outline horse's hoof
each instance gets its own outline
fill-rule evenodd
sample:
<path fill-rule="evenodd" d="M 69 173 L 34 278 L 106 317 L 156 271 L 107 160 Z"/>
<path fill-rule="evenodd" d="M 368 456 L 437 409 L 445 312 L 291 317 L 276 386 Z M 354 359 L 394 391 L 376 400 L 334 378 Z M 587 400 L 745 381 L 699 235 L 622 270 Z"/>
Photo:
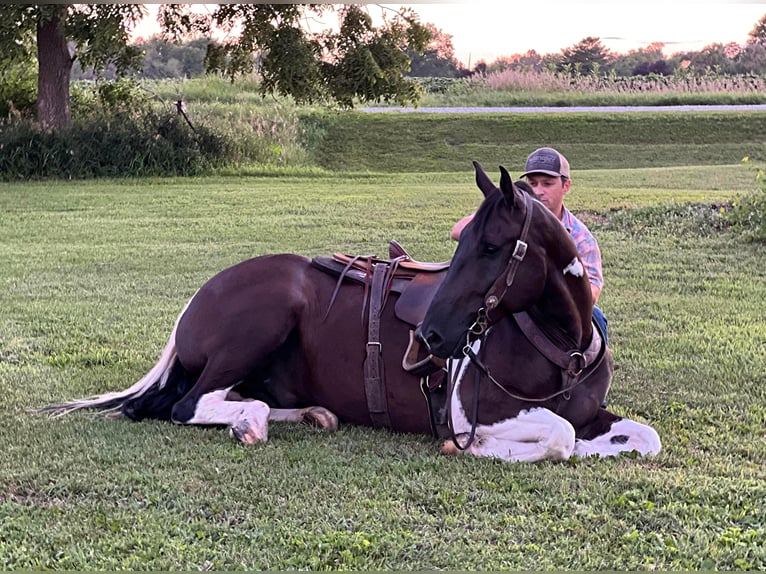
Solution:
<path fill-rule="evenodd" d="M 268 438 L 260 433 L 259 434 L 246 419 L 229 428 L 229 434 L 243 444 L 255 444 L 259 442 L 265 442 Z"/>
<path fill-rule="evenodd" d="M 338 420 L 336 415 L 324 407 L 308 407 L 302 413 L 302 419 L 300 423 L 324 430 L 328 430 L 333 431 L 338 429 Z"/>

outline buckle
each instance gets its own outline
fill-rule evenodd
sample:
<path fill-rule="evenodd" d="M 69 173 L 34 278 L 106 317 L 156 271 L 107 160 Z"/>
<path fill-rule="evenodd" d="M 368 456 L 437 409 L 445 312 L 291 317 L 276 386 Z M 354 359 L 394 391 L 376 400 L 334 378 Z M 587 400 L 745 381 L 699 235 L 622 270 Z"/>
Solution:
<path fill-rule="evenodd" d="M 517 241 L 512 257 L 520 261 L 522 261 L 525 257 L 528 245 L 525 241 L 518 240 Z"/>
<path fill-rule="evenodd" d="M 568 367 L 567 372 L 571 377 L 576 377 L 580 375 L 584 369 L 587 362 L 584 354 L 578 351 L 570 353 L 570 363 Z"/>

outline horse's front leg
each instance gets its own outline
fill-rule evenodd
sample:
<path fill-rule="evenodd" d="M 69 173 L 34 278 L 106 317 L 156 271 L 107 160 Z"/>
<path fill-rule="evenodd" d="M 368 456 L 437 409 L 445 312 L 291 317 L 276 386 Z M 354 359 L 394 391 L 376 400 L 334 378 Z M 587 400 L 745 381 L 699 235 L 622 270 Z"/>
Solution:
<path fill-rule="evenodd" d="M 649 426 L 626 418 L 622 418 L 613 422 L 606 432 L 589 440 L 577 439 L 574 454 L 580 457 L 596 456 L 603 457 L 617 456 L 623 453 L 636 451 L 643 456 L 656 456 L 660 451 L 662 447 L 660 438 L 656 430 Z M 608 411 L 602 410 L 605 415 Z"/>
<path fill-rule="evenodd" d="M 476 456 L 492 457 L 511 462 L 534 462 L 547 459 L 567 460 L 573 452 L 575 444 L 575 430 L 569 422 L 547 409 L 538 407 L 526 411 L 522 411 L 515 417 L 489 425 L 478 425 L 476 429 L 475 440 L 467 450 L 461 452 L 450 438 L 444 442 L 441 451 L 446 454 L 455 454 L 462 452 Z M 453 409 L 453 427 L 460 443 L 465 444 L 471 426 L 461 408 L 456 413 Z"/>
<path fill-rule="evenodd" d="M 270 409 L 266 403 L 256 400 L 235 401 L 227 400 L 228 389 L 224 389 L 202 395 L 196 403 L 193 416 L 183 424 L 202 425 L 225 425 L 229 427 L 231 435 L 243 444 L 254 444 L 260 442 L 265 442 L 268 438 L 268 421 Z"/>

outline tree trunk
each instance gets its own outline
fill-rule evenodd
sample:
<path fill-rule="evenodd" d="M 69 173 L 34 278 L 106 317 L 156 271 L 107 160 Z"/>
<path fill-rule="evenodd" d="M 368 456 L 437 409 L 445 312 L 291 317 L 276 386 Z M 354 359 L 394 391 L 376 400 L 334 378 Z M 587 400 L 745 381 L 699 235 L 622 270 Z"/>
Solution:
<path fill-rule="evenodd" d="M 47 130 L 66 128 L 71 125 L 70 95 L 70 79 L 73 60 L 68 48 L 63 23 L 66 16 L 67 6 L 62 4 L 56 8 L 54 13 L 49 20 L 45 21 L 41 18 L 37 25 L 38 83 L 37 116 L 42 127 Z"/>

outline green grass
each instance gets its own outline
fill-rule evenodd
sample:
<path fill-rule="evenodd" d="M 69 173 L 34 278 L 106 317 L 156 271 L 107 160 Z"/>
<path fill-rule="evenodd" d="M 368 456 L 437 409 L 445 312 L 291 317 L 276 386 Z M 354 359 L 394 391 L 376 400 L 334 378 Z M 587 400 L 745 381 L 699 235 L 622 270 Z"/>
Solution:
<path fill-rule="evenodd" d="M 307 147 L 316 164 L 331 170 L 386 172 L 422 172 L 471 170 L 470 160 L 477 159 L 487 166 L 503 164 L 513 173 L 521 173 L 524 160 L 532 150 L 543 145 L 554 146 L 567 156 L 574 169 L 618 169 L 652 167 L 728 165 L 737 163 L 747 156 L 755 161 L 766 162 L 766 112 L 749 112 L 557 113 L 408 114 L 390 113 L 359 113 L 335 115 L 304 115 L 302 122 L 307 134 Z"/>
<path fill-rule="evenodd" d="M 329 434 L 284 424 L 273 424 L 268 444 L 239 447 L 223 430 L 103 419 L 84 413 L 54 420 L 27 411 L 47 402 L 125 388 L 152 367 L 182 306 L 201 283 L 223 267 L 260 253 L 287 251 L 313 255 L 335 251 L 384 253 L 388 239 L 397 239 L 421 260 L 445 260 L 455 247 L 447 237 L 453 221 L 476 207 L 480 197 L 465 157 L 453 172 L 390 175 L 272 171 L 240 177 L 0 184 L 0 443 L 0 569 L 115 570 L 278 569 L 423 570 L 766 569 L 766 441 L 766 322 L 766 259 L 763 247 L 711 229 L 711 209 L 755 185 L 751 171 L 740 165 L 630 169 L 576 169 L 569 205 L 588 216 L 604 251 L 606 287 L 601 303 L 609 318 L 616 370 L 609 403 L 614 412 L 651 423 L 663 437 L 664 451 L 655 459 L 583 460 L 518 466 L 495 461 L 441 456 L 433 439 L 351 427 Z M 477 156 L 496 180 L 493 162 Z"/>
<path fill-rule="evenodd" d="M 648 92 L 598 92 L 514 90 L 480 88 L 482 89 L 465 89 L 454 92 L 424 94 L 418 107 L 517 107 L 615 106 L 649 106 L 725 104 L 736 105 L 766 104 L 766 95 L 762 92 L 756 91 L 745 93 L 728 93 L 680 92 L 670 93 Z"/>

